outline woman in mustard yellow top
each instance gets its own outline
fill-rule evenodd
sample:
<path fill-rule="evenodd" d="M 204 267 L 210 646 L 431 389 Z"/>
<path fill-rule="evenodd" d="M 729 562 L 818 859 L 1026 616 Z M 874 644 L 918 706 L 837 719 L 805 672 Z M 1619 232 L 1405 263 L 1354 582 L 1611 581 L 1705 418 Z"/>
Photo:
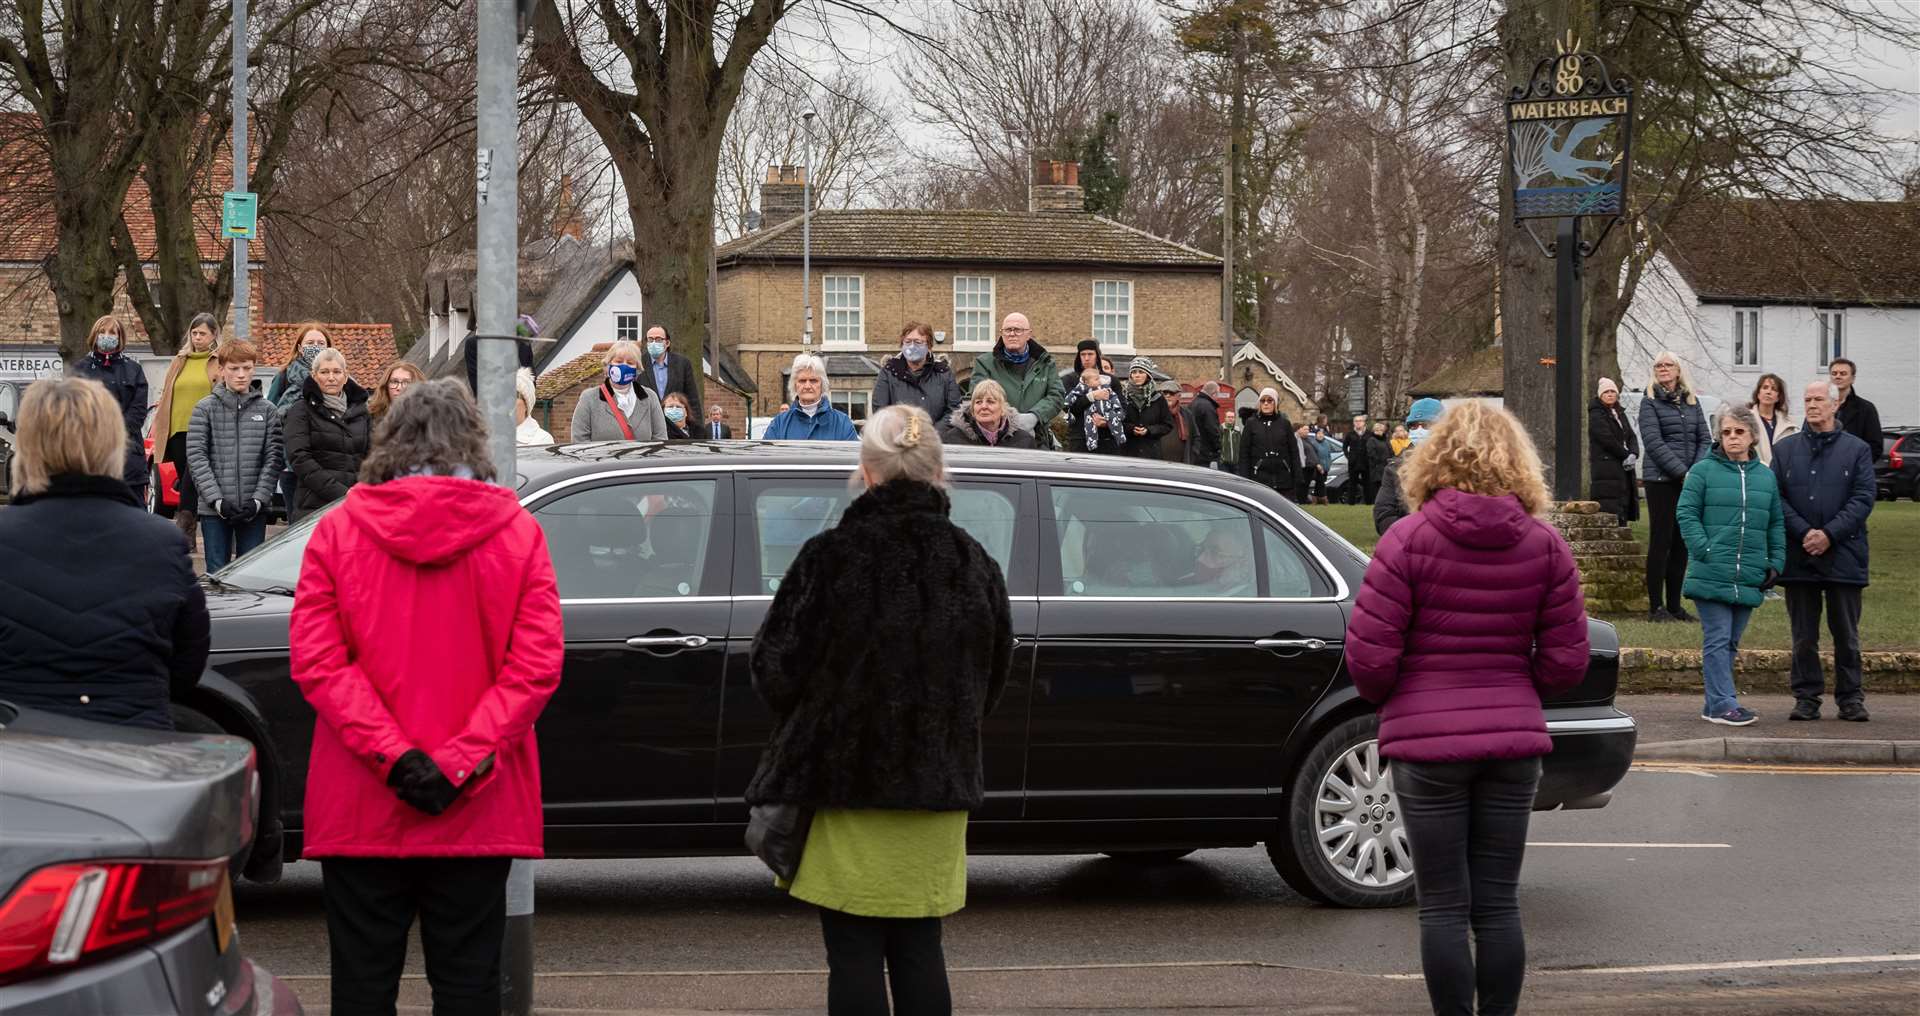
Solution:
<path fill-rule="evenodd" d="M 200 313 L 191 320 L 187 343 L 173 358 L 161 386 L 153 426 L 155 445 L 162 459 L 176 466 L 176 488 L 180 495 L 175 521 L 187 538 L 190 553 L 194 546 L 197 527 L 194 508 L 197 500 L 186 458 L 186 432 L 193 408 L 211 393 L 215 370 L 213 354 L 218 341 L 218 325 L 212 314 Z M 156 491 L 156 504 L 163 500 L 161 493 Z"/>
<path fill-rule="evenodd" d="M 860 473 L 867 490 L 847 507 L 838 525 L 805 543 L 785 576 L 755 640 L 749 665 L 753 686 L 775 715 L 774 731 L 745 797 L 750 804 L 795 804 L 815 809 L 800 862 L 787 891 L 819 908 L 829 965 L 829 1013 L 887 1013 L 889 982 L 895 1013 L 937 1016 L 952 1012 L 939 921 L 964 906 L 967 813 L 984 799 L 979 728 L 1005 687 L 1011 664 L 1012 628 L 1004 578 L 996 561 L 950 518 L 941 441 L 925 411 L 905 404 L 886 407 L 869 419 L 861 439 Z M 926 623 L 951 616 L 958 624 Z"/>

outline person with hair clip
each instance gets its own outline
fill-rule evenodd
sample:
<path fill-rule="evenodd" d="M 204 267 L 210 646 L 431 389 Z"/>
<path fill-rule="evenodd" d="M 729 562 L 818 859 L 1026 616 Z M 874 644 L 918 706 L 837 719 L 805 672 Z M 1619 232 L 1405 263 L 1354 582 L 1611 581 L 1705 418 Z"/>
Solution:
<path fill-rule="evenodd" d="M 1712 442 L 1708 423 L 1675 353 L 1662 351 L 1654 358 L 1653 375 L 1638 408 L 1638 429 L 1643 451 L 1643 484 L 1649 528 L 1649 546 L 1646 575 L 1650 622 L 1695 621 L 1680 603 L 1687 564 L 1687 545 L 1678 537 L 1676 514 L 1681 488 L 1691 467 L 1706 456 Z"/>
<path fill-rule="evenodd" d="M 861 439 L 859 478 L 865 489 L 834 526 L 804 544 L 780 585 L 751 650 L 751 684 L 774 715 L 774 730 L 745 796 L 749 805 L 798 805 L 814 810 L 788 893 L 819 908 L 829 967 L 828 1012 L 837 1016 L 888 1012 L 889 983 L 895 1013 L 940 1016 L 953 1010 L 941 942 L 941 919 L 965 905 L 967 812 L 983 803 L 981 724 L 1004 690 L 1010 671 L 1013 633 L 1004 577 L 988 551 L 951 520 L 942 446 L 931 419 L 917 407 L 891 406 L 871 417 Z M 928 625 L 934 616 L 966 618 L 964 625 Z M 857 613 L 843 609 L 850 602 L 870 605 Z"/>
<path fill-rule="evenodd" d="M 120 406 L 127 436 L 127 445 L 123 476 L 138 502 L 145 503 L 149 477 L 141 433 L 145 423 L 149 397 L 149 388 L 144 369 L 127 354 L 126 331 L 116 316 L 108 315 L 97 319 L 91 327 L 88 342 L 88 354 L 69 367 L 70 375 L 99 381 Z"/>
<path fill-rule="evenodd" d="M 126 455 L 123 409 L 102 385 L 89 379 L 43 379 L 28 386 L 20 403 L 12 463 L 12 500 L 0 520 L 0 648 L 0 700 L 91 721 L 173 730 L 168 701 L 192 690 L 200 680 L 209 651 L 209 618 L 202 588 L 195 579 L 184 538 L 171 524 L 147 514 L 121 478 Z"/>
<path fill-rule="evenodd" d="M 1542 698 L 1573 687 L 1586 677 L 1590 647 L 1579 572 L 1566 541 L 1542 517 L 1551 507 L 1537 453 L 1517 419 L 1506 410 L 1472 400 L 1449 408 L 1400 468 L 1401 492 L 1412 514 L 1384 531 L 1365 574 L 1346 634 L 1346 664 L 1359 695 L 1379 706 L 1378 753 L 1390 762 L 1391 787 L 1381 804 L 1401 813 L 1411 851 L 1419 907 L 1420 957 L 1435 1014 L 1501 1016 L 1518 1011 L 1526 959 L 1518 896 L 1528 826 L 1545 755 L 1554 749 L 1543 717 Z"/>
<path fill-rule="evenodd" d="M 464 383 L 450 377 L 420 384 L 385 413 L 354 488 L 314 527 L 301 565 L 290 623 L 291 679 L 315 712 L 304 803 L 304 857 L 319 859 L 331 962 L 331 1007 L 336 1014 L 393 1013 L 416 915 L 435 1013 L 498 1013 L 507 874 L 512 858 L 540 858 L 544 849 L 540 768 L 534 725 L 559 684 L 564 656 L 562 615 L 553 565 L 543 531 L 507 486 L 496 484 L 485 422 Z"/>
<path fill-rule="evenodd" d="M 1677 507 L 1677 528 L 1689 551 L 1684 594 L 1695 602 L 1702 624 L 1704 705 L 1701 718 L 1718 725 L 1744 726 L 1754 723 L 1759 716 L 1739 704 L 1732 669 L 1750 614 L 1779 579 L 1786 562 L 1785 525 L 1778 484 L 1754 450 L 1763 439 L 1752 409 L 1731 404 L 1722 407 L 1717 419 L 1718 441 L 1707 457 L 1689 469 Z"/>
<path fill-rule="evenodd" d="M 218 366 L 213 356 L 218 341 L 219 329 L 214 315 L 202 312 L 191 318 L 187 341 L 172 359 L 161 385 L 154 423 L 155 449 L 160 458 L 174 466 L 178 501 L 174 522 L 185 537 L 190 554 L 198 540 L 197 514 L 198 499 L 186 453 L 187 433 L 193 410 L 213 389 Z"/>

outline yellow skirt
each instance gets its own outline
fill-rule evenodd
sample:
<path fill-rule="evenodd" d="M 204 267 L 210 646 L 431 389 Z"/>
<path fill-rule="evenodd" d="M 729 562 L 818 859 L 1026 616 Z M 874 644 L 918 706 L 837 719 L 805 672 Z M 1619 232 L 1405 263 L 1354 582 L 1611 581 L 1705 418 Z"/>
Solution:
<path fill-rule="evenodd" d="M 797 873 L 790 884 L 776 878 L 776 884 L 797 898 L 828 909 L 860 916 L 898 918 L 944 917 L 965 907 L 967 813 L 873 809 L 821 809 L 815 813 Z"/>

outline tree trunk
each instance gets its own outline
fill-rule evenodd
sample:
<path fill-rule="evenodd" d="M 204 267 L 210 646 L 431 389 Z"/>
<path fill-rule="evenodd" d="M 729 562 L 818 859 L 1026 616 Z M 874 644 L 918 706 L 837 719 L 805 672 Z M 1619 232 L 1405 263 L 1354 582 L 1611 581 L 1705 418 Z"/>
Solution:
<path fill-rule="evenodd" d="M 1405 291 L 1401 296 L 1403 307 L 1397 360 L 1391 397 L 1394 407 L 1398 407 L 1410 386 L 1416 339 L 1419 327 L 1429 238 L 1429 229 L 1418 192 L 1412 182 L 1408 159 L 1403 157 L 1400 164 L 1400 175 L 1407 212 L 1413 231 L 1410 266 Z"/>
<path fill-rule="evenodd" d="M 1553 486 L 1555 403 L 1555 265 L 1513 221 L 1512 168 L 1506 140 L 1502 138 L 1500 162 L 1501 306 L 1504 378 L 1502 403 L 1519 418 L 1535 445 L 1546 468 L 1549 489 Z M 1540 3 L 1510 4 L 1498 23 L 1507 85 L 1528 81 L 1538 61 L 1554 52 L 1555 39 L 1563 39 L 1569 28 L 1584 39 L 1593 35 L 1580 16 L 1581 0 L 1544 0 Z M 1554 220 L 1535 220 L 1530 223 L 1541 236 L 1551 238 Z"/>

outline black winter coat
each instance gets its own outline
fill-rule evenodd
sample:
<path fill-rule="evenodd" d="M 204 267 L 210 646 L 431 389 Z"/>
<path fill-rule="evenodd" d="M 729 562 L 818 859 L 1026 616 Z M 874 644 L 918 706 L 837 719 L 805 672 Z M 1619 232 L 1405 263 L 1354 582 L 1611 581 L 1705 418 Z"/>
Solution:
<path fill-rule="evenodd" d="M 1296 489 L 1302 466 L 1299 445 L 1293 424 L 1283 412 L 1267 416 L 1255 412 L 1247 417 L 1239 451 L 1237 470 L 1240 475 L 1250 478 L 1281 493 L 1290 499 L 1296 496 Z"/>
<path fill-rule="evenodd" d="M 749 804 L 788 803 L 821 807 L 938 810 L 973 809 L 984 800 L 980 726 L 1003 692 L 1011 666 L 1013 636 L 1006 586 L 999 566 L 971 536 L 950 521 L 946 493 L 913 481 L 897 480 L 869 490 L 847 507 L 838 525 L 806 542 L 781 583 L 752 648 L 750 670 L 753 687 L 775 715 L 774 731 L 745 797 Z"/>
<path fill-rule="evenodd" d="M 1189 464 L 1205 466 L 1219 461 L 1221 456 L 1222 436 L 1218 403 L 1202 392 L 1196 392 L 1192 401 L 1186 410 L 1192 427 L 1192 435 L 1187 451 Z"/>
<path fill-rule="evenodd" d="M 298 515 L 313 511 L 343 497 L 357 480 L 359 469 L 369 450 L 371 423 L 367 407 L 368 392 L 350 379 L 343 391 L 348 403 L 344 414 L 328 408 L 316 381 L 309 376 L 300 399 L 286 410 L 282 421 L 288 466 L 297 477 L 293 508 Z"/>
<path fill-rule="evenodd" d="M 1867 521 L 1876 504 L 1876 486 L 1871 450 L 1856 437 L 1837 428 L 1826 432 L 1805 429 L 1784 439 L 1774 447 L 1772 469 L 1779 483 L 1786 534 L 1786 566 L 1780 582 L 1865 586 L 1869 584 L 1869 547 Z M 1807 553 L 1802 545 L 1808 531 L 1824 530 L 1832 546 L 1818 557 Z"/>
<path fill-rule="evenodd" d="M 1884 455 L 1884 438 L 1877 407 L 1871 402 L 1859 396 L 1856 390 L 1837 406 L 1836 413 L 1842 429 L 1866 443 L 1872 456 L 1876 461 Z"/>
<path fill-rule="evenodd" d="M 1369 462 L 1368 435 L 1364 432 L 1350 431 L 1342 437 L 1342 445 L 1347 461 L 1349 482 L 1357 482 L 1364 485 L 1369 475 Z"/>
<path fill-rule="evenodd" d="M 1714 439 L 1696 396 L 1656 385 L 1648 389 L 1638 408 L 1638 430 L 1643 449 L 1641 475 L 1648 482 L 1682 483 L 1693 465 L 1706 457 Z"/>
<path fill-rule="evenodd" d="M 1174 427 L 1172 413 L 1162 395 L 1155 393 L 1143 409 L 1137 409 L 1132 399 L 1126 399 L 1128 418 L 1126 422 L 1128 441 L 1121 449 L 1122 454 L 1149 459 L 1159 459 L 1161 455 L 1161 441 Z M 1135 433 L 1135 427 L 1146 427 L 1145 436 Z"/>
<path fill-rule="evenodd" d="M 121 353 L 106 356 L 96 351 L 73 363 L 69 370 L 69 375 L 94 380 L 104 385 L 120 407 L 128 438 L 127 454 L 123 472 L 125 482 L 133 486 L 142 486 L 150 482 L 142 436 L 149 399 L 149 386 L 144 370 L 138 363 Z M 159 447 L 156 454 L 164 455 L 165 447 Z M 160 443 L 165 444 L 163 434 Z"/>
<path fill-rule="evenodd" d="M 1632 472 L 1623 461 L 1629 456 L 1638 454 L 1639 445 L 1624 408 L 1619 406 L 1610 407 L 1596 397 L 1589 404 L 1590 497 L 1599 503 L 1603 512 L 1611 513 L 1623 522 L 1637 518 L 1638 497 Z"/>
<path fill-rule="evenodd" d="M 887 359 L 876 377 L 870 398 L 870 411 L 875 412 L 889 405 L 902 404 L 919 406 L 935 422 L 945 419 L 964 399 L 949 364 L 929 358 L 917 375 L 900 354 Z"/>
<path fill-rule="evenodd" d="M 39 495 L 17 496 L 0 517 L 0 698 L 18 705 L 101 722 L 171 730 L 168 702 L 198 684 L 209 652 L 209 617 L 202 590 L 195 580 L 184 536 L 171 522 L 146 513 L 123 482 L 113 477 L 60 475 Z"/>
<path fill-rule="evenodd" d="M 1367 472 L 1366 477 L 1370 483 L 1377 485 L 1382 484 L 1388 463 L 1394 458 L 1389 437 L 1385 435 L 1376 435 L 1370 432 L 1365 436 Z"/>

